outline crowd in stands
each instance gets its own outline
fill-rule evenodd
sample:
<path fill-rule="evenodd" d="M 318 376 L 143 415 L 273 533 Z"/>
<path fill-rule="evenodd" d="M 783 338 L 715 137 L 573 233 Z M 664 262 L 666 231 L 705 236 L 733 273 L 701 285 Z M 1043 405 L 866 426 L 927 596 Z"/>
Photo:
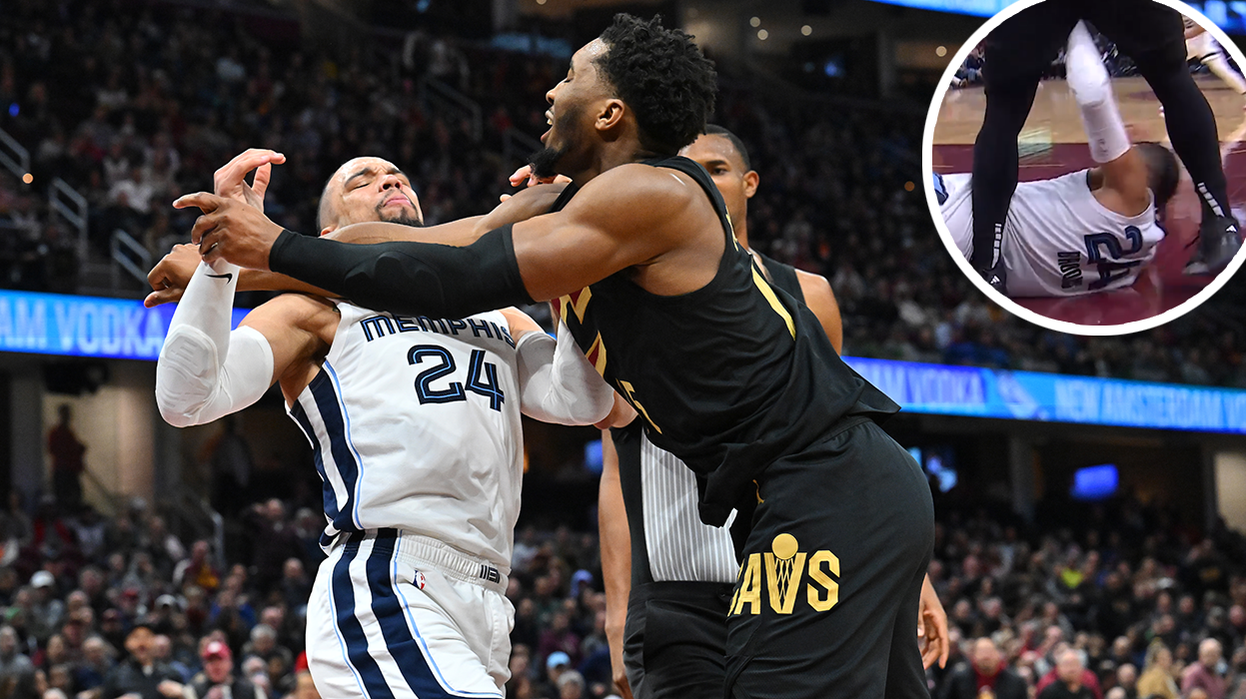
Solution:
<path fill-rule="evenodd" d="M 110 520 L 89 507 L 62 507 L 49 495 L 31 515 L 13 496 L 10 507 L 0 515 L 0 695 L 10 699 L 113 699 L 119 697 L 211 699 L 317 698 L 303 655 L 303 620 L 316 559 L 309 555 L 319 531 L 305 532 L 288 519 L 280 500 L 254 505 L 242 521 L 253 547 L 216 551 L 209 538 L 187 541 L 172 533 L 164 518 L 139 500 Z"/>
<path fill-rule="evenodd" d="M 978 699 L 981 687 L 991 687 L 991 697 L 1093 697 L 1097 698 L 1238 699 L 1246 696 L 1246 544 L 1241 534 L 1220 528 L 1203 537 L 1180 525 L 1176 512 L 1126 499 L 1093 508 L 1083 528 L 1053 524 L 1032 530 L 980 513 L 965 517 L 942 510 L 930 576 L 947 610 L 954 646 L 950 664 L 929 674 L 936 699 Z"/>
<path fill-rule="evenodd" d="M 185 238 L 194 216 L 165 206 L 178 194 L 210 186 L 212 172 L 246 147 L 280 149 L 289 159 L 275 174 L 266 203 L 268 215 L 289 229 L 313 233 L 317 198 L 328 175 L 349 157 L 372 153 L 394 160 L 412 176 L 430 224 L 482 212 L 495 203 L 507 176 L 528 152 L 510 137 L 544 132 L 544 93 L 565 71 L 565 58 L 511 53 L 413 32 L 406 40 L 376 38 L 333 55 L 300 44 L 295 19 L 241 14 L 161 2 L 13 0 L 0 27 L 0 127 L 28 146 L 34 157 L 32 188 L 0 172 L 0 227 L 19 231 L 0 244 L 0 284 L 14 288 L 64 290 L 73 288 L 75 233 L 48 212 L 39 186 L 57 175 L 84 192 L 90 203 L 92 255 L 103 255 L 114 229 L 129 232 L 156 258 Z M 1087 339 L 1046 332 L 1013 318 L 984 300 L 953 264 L 932 226 L 920 185 L 919 139 L 924 110 L 839 103 L 815 96 L 757 99 L 748 89 L 723 87 L 716 120 L 739 133 L 750 146 L 763 183 L 750 208 L 750 241 L 765 253 L 827 276 L 844 310 L 845 354 L 1199 384 L 1246 386 L 1240 284 L 1230 284 L 1212 304 L 1158 330 L 1122 338 Z M 474 99 L 481 109 L 480 131 L 466 114 L 425 98 L 424 78 L 435 78 Z"/>
<path fill-rule="evenodd" d="M 1030 526 L 1013 517 L 940 505 L 930 577 L 948 613 L 952 648 L 948 665 L 930 669 L 928 679 L 934 699 L 1093 697 L 1097 699 L 1246 699 L 1246 537 L 1222 528 L 1203 536 L 1174 510 L 1125 497 L 1094 506 L 1059 504 L 1060 518 Z M 246 533 L 219 551 L 210 540 L 178 537 L 159 513 L 138 501 L 110 520 L 89 508 L 61 508 L 49 497 L 30 515 L 14 499 L 0 519 L 0 696 L 13 699 L 112 699 L 132 691 L 145 699 L 221 697 L 224 684 L 233 696 L 308 699 L 317 696 L 305 668 L 303 624 L 312 577 L 320 559 L 318 517 L 290 517 L 288 504 L 276 499 L 245 506 L 231 522 Z M 598 699 L 612 695 L 598 544 L 595 534 L 524 526 L 517 534 L 507 594 L 516 609 L 507 696 L 519 699 Z"/>

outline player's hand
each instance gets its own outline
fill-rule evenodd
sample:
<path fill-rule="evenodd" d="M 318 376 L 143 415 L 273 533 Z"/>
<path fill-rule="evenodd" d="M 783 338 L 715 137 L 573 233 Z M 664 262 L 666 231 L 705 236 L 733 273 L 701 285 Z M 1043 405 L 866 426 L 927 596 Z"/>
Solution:
<path fill-rule="evenodd" d="M 166 697 L 174 698 L 182 695 L 183 691 L 183 686 L 175 681 L 169 680 L 162 680 L 157 686 L 157 691 Z"/>
<path fill-rule="evenodd" d="M 189 281 L 200 261 L 197 247 L 190 244 L 178 244 L 156 264 L 148 274 L 147 279 L 153 291 L 144 300 L 144 305 L 149 308 L 163 304 L 180 300 Z"/>
<path fill-rule="evenodd" d="M 217 195 L 237 200 L 263 211 L 264 195 L 271 179 L 272 164 L 283 164 L 286 160 L 284 155 L 268 149 L 248 149 L 234 158 L 228 163 L 214 173 L 214 191 Z M 248 185 L 244 177 L 254 171 L 253 184 Z"/>
<path fill-rule="evenodd" d="M 571 182 L 570 178 L 563 175 L 556 175 L 552 177 L 544 178 L 538 178 L 533 173 L 531 165 L 525 165 L 514 172 L 508 179 L 511 186 L 516 187 L 525 186 L 532 187 L 539 184 L 566 184 Z M 501 202 L 505 202 L 513 196 L 509 194 L 503 194 L 499 197 Z"/>
<path fill-rule="evenodd" d="M 204 213 L 197 220 L 191 232 L 192 243 L 198 245 L 202 259 L 210 263 L 220 259 L 247 268 L 267 271 L 270 250 L 283 228 L 269 219 L 260 211 L 238 201 L 203 192 L 181 196 L 173 204 L 175 208 L 198 208 Z"/>
<path fill-rule="evenodd" d="M 919 606 L 918 633 L 921 644 L 923 666 L 929 669 L 937 659 L 941 668 L 946 666 L 950 651 L 950 643 L 946 613 L 927 575 L 923 581 Z"/>
<path fill-rule="evenodd" d="M 481 230 L 486 232 L 511 223 L 515 223 L 548 213 L 566 185 L 560 183 L 530 188 L 520 191 L 516 195 L 505 197 L 501 203 L 481 220 L 479 224 Z"/>

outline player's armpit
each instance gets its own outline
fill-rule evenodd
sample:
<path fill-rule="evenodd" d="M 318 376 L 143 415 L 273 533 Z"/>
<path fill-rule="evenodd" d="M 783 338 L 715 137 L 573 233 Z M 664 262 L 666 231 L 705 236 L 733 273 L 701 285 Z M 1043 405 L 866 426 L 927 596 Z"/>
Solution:
<path fill-rule="evenodd" d="M 320 358 L 326 354 L 332 343 L 340 317 L 333 304 L 321 298 L 297 294 L 284 294 L 267 302 L 252 310 L 240 323 L 240 327 L 250 327 L 261 333 L 268 340 L 273 356 L 272 382 L 280 382 L 288 403 L 294 400 L 318 370 Z"/>
<path fill-rule="evenodd" d="M 837 353 L 842 353 L 843 335 L 842 318 L 838 304 L 829 283 L 824 277 L 801 270 L 796 270 L 797 278 L 807 306 L 818 318 L 826 335 Z"/>

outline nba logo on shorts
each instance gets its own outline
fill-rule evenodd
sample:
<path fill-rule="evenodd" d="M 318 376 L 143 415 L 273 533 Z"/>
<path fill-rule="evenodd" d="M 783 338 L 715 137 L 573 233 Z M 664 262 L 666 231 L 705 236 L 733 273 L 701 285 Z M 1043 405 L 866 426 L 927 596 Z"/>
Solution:
<path fill-rule="evenodd" d="M 414 572 L 414 582 L 417 587 L 422 590 L 425 589 L 426 579 L 423 573 L 418 570 Z"/>

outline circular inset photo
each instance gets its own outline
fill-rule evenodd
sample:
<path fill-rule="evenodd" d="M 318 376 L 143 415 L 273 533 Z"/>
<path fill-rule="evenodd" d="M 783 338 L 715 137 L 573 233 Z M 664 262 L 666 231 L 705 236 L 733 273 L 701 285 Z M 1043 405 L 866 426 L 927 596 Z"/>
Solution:
<path fill-rule="evenodd" d="M 1022 0 L 991 19 L 956 52 L 931 105 L 924 132 L 925 186 L 934 223 L 958 266 L 991 299 L 1019 317 L 1054 330 L 1085 335 L 1116 335 L 1153 328 L 1187 313 L 1216 292 L 1243 263 L 1241 221 L 1246 220 L 1246 56 L 1208 19 L 1182 2 L 1146 0 Z"/>

